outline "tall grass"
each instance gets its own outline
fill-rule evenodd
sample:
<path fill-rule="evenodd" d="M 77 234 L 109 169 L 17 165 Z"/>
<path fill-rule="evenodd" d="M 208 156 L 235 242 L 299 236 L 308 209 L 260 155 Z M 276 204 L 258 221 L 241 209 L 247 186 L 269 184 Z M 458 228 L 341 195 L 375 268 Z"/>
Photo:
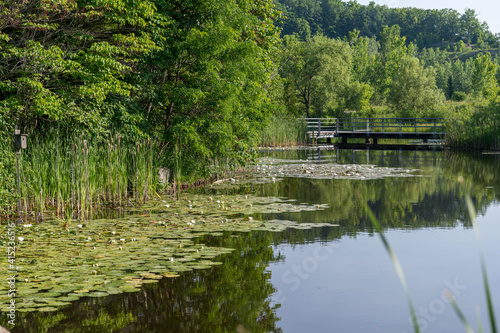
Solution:
<path fill-rule="evenodd" d="M 500 107 L 495 103 L 487 104 L 475 101 L 465 104 L 450 104 L 445 114 L 446 122 L 446 129 L 445 144 L 451 147 L 471 149 L 485 149 L 500 150 Z"/>
<path fill-rule="evenodd" d="M 305 144 L 307 143 L 307 129 L 305 123 L 295 118 L 289 117 L 281 117 L 274 115 L 268 124 L 260 134 L 260 146 L 268 147 L 271 146 L 289 146 Z"/>
<path fill-rule="evenodd" d="M 21 162 L 22 168 L 21 187 L 22 209 L 25 213 L 33 212 L 37 218 L 43 218 L 49 208 L 51 214 L 68 217 L 87 218 L 93 213 L 104 205 L 122 205 L 124 201 L 134 198 L 137 203 L 142 203 L 151 197 L 155 192 L 158 181 L 154 156 L 156 148 L 151 140 L 146 140 L 130 145 L 124 145 L 119 135 L 112 137 L 105 141 L 101 140 L 88 140 L 82 137 L 73 139 L 62 139 L 55 133 L 43 138 L 34 138 L 22 155 Z"/>

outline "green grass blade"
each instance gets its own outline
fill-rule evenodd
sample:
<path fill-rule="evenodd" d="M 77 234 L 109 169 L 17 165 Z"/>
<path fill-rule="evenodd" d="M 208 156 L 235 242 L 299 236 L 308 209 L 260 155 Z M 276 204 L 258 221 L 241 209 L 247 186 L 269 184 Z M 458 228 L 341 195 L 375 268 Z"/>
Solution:
<path fill-rule="evenodd" d="M 393 264 L 396 270 L 398 277 L 403 288 L 410 311 L 411 316 L 414 330 L 416 333 L 420 333 L 420 329 L 418 323 L 416 312 L 406 280 L 404 274 L 402 267 L 396 255 L 392 249 L 388 241 L 383 233 L 381 228 L 373 212 L 368 205 L 362 198 L 360 192 L 356 191 L 356 194 L 361 201 L 364 205 L 365 209 L 372 224 L 375 228 L 379 235 L 383 243 L 385 248 L 388 253 Z"/>
<path fill-rule="evenodd" d="M 466 203 L 472 222 L 479 248 L 480 261 L 483 280 L 483 284 L 485 288 L 485 292 L 487 301 L 488 310 L 488 314 L 492 331 L 492 333 L 497 333 L 497 330 L 493 305 L 489 283 L 487 275 L 486 266 L 484 256 L 481 245 L 481 237 L 479 229 L 476 218 L 477 217 L 474 205 L 468 189 L 467 190 L 465 196 Z M 464 180 L 461 176 L 457 179 L 462 185 L 466 182 Z"/>
<path fill-rule="evenodd" d="M 446 292 L 446 296 L 450 302 L 450 303 L 455 311 L 465 329 L 467 333 L 474 333 L 473 329 L 472 328 L 465 317 L 463 313 L 460 309 L 454 298 L 448 290 Z"/>
<path fill-rule="evenodd" d="M 483 333 L 482 322 L 480 314 L 480 310 L 478 305 L 476 308 L 477 315 L 478 329 L 478 333 Z"/>

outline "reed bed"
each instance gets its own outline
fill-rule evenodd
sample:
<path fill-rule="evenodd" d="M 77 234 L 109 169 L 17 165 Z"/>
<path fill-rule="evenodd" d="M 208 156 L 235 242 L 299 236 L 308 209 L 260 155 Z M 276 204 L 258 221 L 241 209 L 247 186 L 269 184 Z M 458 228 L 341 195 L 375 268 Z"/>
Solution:
<path fill-rule="evenodd" d="M 273 146 L 291 146 L 305 144 L 307 143 L 307 128 L 305 123 L 295 118 L 273 116 L 269 123 L 261 133 L 260 136 L 260 146 L 266 147 Z"/>
<path fill-rule="evenodd" d="M 155 163 L 154 154 L 157 150 L 154 143 L 150 140 L 145 140 L 131 145 L 122 144 L 119 134 L 106 140 L 92 140 L 81 137 L 77 139 L 59 139 L 56 134 L 42 139 L 35 137 L 21 157 L 21 209 L 24 213 L 33 212 L 37 218 L 44 218 L 49 209 L 51 215 L 69 218 L 85 219 L 104 206 L 113 206 L 122 205 L 134 199 L 136 203 L 142 203 L 151 198 L 156 191 L 158 182 L 158 167 Z"/>

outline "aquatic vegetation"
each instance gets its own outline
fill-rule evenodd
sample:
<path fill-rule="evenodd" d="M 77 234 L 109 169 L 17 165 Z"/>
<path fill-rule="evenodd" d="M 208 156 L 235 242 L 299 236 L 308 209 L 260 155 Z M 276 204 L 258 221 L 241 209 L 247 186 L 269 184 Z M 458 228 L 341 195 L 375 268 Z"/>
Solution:
<path fill-rule="evenodd" d="M 255 172 L 259 175 L 276 179 L 276 177 L 314 178 L 317 179 L 377 179 L 387 177 L 415 177 L 415 172 L 420 170 L 415 169 L 380 167 L 374 165 L 325 163 L 320 164 L 316 163 L 306 163 L 302 160 L 286 160 L 263 158 L 255 168 Z"/>
<path fill-rule="evenodd" d="M 114 206 L 122 204 L 133 198 L 136 203 L 141 203 L 154 196 L 159 185 L 157 173 L 159 167 L 154 164 L 153 153 L 157 149 L 151 140 L 143 140 L 134 144 L 124 143 L 119 134 L 106 140 L 89 140 L 82 138 L 66 138 L 57 132 L 51 132 L 44 138 L 34 137 L 21 159 L 21 209 L 26 215 L 33 213 L 36 218 L 44 219 L 52 215 L 63 217 L 86 219 L 90 218 L 92 214 L 101 210 L 103 206 Z"/>
<path fill-rule="evenodd" d="M 18 224 L 16 234 L 18 238 L 16 256 L 17 275 L 16 284 L 18 298 L 17 309 L 22 312 L 39 311 L 54 311 L 83 297 L 100 297 L 126 292 L 136 292 L 144 283 L 154 283 L 163 278 L 175 277 L 182 272 L 207 268 L 220 264 L 212 259 L 233 249 L 210 247 L 196 241 L 202 235 L 221 235 L 226 232 L 248 232 L 254 230 L 281 231 L 287 228 L 307 228 L 324 226 L 330 224 L 300 224 L 290 221 L 260 221 L 249 216 L 254 213 L 313 210 L 324 209 L 327 205 L 306 205 L 279 198 L 266 198 L 247 195 L 219 195 L 215 196 L 183 194 L 178 201 L 168 197 L 150 201 L 141 207 L 141 211 L 116 220 L 91 220 L 83 222 L 56 219 L 37 224 Z M 10 299 L 3 292 L 0 301 L 3 312 Z M 8 271 L 4 268 L 0 273 L 1 278 L 6 278 Z M 6 243 L 6 237 L 1 236 L 0 243 Z M 0 235 L 6 235 L 4 224 Z M 2 285 L 0 290 L 5 290 L 6 286 Z"/>

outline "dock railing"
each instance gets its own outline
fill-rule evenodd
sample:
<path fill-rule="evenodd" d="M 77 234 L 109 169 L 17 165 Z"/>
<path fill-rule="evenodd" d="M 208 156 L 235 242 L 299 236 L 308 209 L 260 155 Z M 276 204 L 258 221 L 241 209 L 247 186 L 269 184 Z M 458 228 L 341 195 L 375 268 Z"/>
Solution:
<path fill-rule="evenodd" d="M 379 133 L 432 133 L 437 135 L 444 133 L 444 118 L 306 118 L 304 120 L 307 126 L 307 130 L 310 138 L 328 137 L 339 136 L 339 133 L 353 132 L 360 133 L 370 133 L 374 132 Z"/>

